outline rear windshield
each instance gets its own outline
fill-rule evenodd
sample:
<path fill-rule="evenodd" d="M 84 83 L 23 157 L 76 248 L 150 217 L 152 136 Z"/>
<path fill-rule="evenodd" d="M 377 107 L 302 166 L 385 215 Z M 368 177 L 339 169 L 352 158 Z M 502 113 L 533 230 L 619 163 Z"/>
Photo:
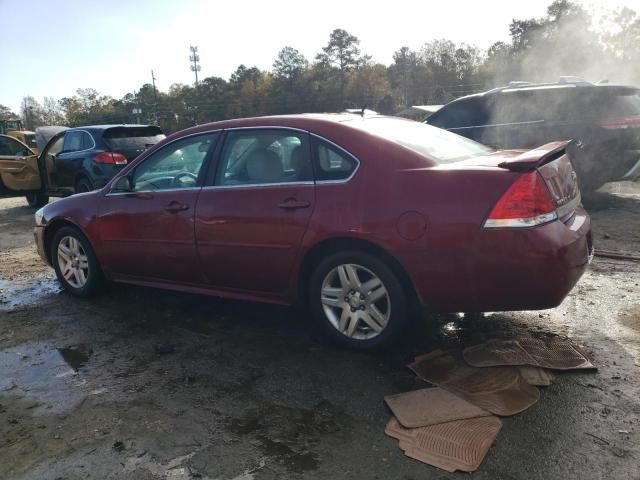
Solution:
<path fill-rule="evenodd" d="M 151 126 L 146 127 L 116 127 L 105 130 L 103 134 L 103 138 L 110 148 L 115 150 L 124 149 L 143 149 L 154 145 L 166 137 L 159 127 Z"/>
<path fill-rule="evenodd" d="M 397 143 L 439 163 L 450 163 L 488 154 L 492 152 L 490 148 L 451 132 L 419 122 L 382 117 L 367 119 L 362 122 L 352 122 L 354 126 L 375 135 Z"/>
<path fill-rule="evenodd" d="M 603 110 L 605 120 L 606 119 L 617 119 L 640 116 L 640 95 L 623 95 L 609 96 L 605 102 Z"/>

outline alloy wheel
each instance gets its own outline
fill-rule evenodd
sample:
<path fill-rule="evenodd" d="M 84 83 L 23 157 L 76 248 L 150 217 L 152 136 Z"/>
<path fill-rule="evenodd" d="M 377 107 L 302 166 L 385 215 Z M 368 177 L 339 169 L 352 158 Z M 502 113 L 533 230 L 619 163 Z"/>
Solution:
<path fill-rule="evenodd" d="M 83 288 L 86 284 L 89 278 L 89 259 L 81 243 L 75 237 L 69 236 L 65 236 L 60 241 L 58 245 L 57 256 L 59 268 L 66 282 L 72 287 L 78 289 Z"/>
<path fill-rule="evenodd" d="M 332 269 L 324 278 L 321 289 L 321 302 L 326 317 L 334 328 L 344 335 L 355 340 L 366 340 L 376 337 L 387 327 L 391 312 L 391 304 L 388 291 L 381 279 L 369 269 L 357 264 L 341 264 Z"/>

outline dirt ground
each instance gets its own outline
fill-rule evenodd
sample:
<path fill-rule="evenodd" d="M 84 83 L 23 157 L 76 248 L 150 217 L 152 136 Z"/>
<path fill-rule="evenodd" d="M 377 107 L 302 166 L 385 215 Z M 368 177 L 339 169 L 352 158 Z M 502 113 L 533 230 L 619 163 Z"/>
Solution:
<path fill-rule="evenodd" d="M 60 292 L 52 271 L 38 260 L 31 237 L 32 213 L 23 199 L 0 200 L 0 479 L 261 479 L 320 478 L 423 479 L 466 478 L 468 474 L 451 474 L 407 458 L 383 432 L 389 414 L 382 397 L 422 386 L 405 366 L 414 356 L 436 348 L 468 345 L 497 330 L 523 330 L 566 335 L 590 351 L 599 367 L 598 373 L 558 373 L 555 384 L 542 390 L 541 400 L 522 414 L 503 419 L 504 426 L 475 477 L 489 479 L 640 478 L 640 263 L 597 258 L 561 307 L 546 311 L 485 314 L 480 318 L 453 316 L 430 319 L 438 327 L 421 329 L 401 346 L 383 354 L 363 354 L 334 348 L 319 336 L 305 311 L 116 285 L 95 300 L 78 300 Z M 640 254 L 640 183 L 611 184 L 583 201 L 593 217 L 596 248 Z M 163 355 L 156 353 L 156 344 L 173 344 L 175 351 Z"/>

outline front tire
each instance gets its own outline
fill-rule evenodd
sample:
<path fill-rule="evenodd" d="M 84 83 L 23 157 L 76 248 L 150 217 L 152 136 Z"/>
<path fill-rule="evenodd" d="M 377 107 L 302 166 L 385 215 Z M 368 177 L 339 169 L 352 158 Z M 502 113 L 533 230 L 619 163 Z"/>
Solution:
<path fill-rule="evenodd" d="M 310 284 L 310 306 L 317 322 L 326 334 L 335 341 L 347 347 L 360 350 L 375 350 L 390 346 L 396 341 L 408 325 L 407 298 L 398 277 L 385 262 L 367 253 L 356 251 L 347 251 L 330 255 L 320 262 L 312 273 Z"/>
<path fill-rule="evenodd" d="M 77 182 L 75 188 L 75 193 L 83 193 L 92 191 L 94 188 L 92 184 L 87 178 L 81 177 Z"/>
<path fill-rule="evenodd" d="M 96 293 L 102 285 L 103 280 L 102 271 L 88 239 L 75 227 L 66 226 L 59 229 L 55 234 L 51 246 L 50 256 L 58 279 L 64 289 L 75 296 L 82 297 L 88 297 Z"/>
<path fill-rule="evenodd" d="M 43 192 L 39 191 L 34 191 L 26 194 L 25 196 L 28 203 L 30 207 L 34 209 L 38 209 L 46 205 L 49 201 L 49 196 Z"/>

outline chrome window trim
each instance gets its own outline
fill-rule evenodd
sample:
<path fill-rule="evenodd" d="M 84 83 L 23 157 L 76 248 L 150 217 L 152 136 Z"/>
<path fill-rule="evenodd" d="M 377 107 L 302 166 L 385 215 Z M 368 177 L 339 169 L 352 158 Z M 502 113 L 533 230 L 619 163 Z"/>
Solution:
<path fill-rule="evenodd" d="M 310 181 L 299 181 L 295 182 L 285 182 L 263 183 L 242 184 L 232 185 L 222 185 L 204 186 L 202 190 L 211 190 L 218 189 L 223 190 L 241 188 L 269 187 L 276 187 L 299 186 L 314 186 L 316 182 Z"/>
<path fill-rule="evenodd" d="M 546 120 L 531 120 L 533 121 L 513 122 L 505 123 L 483 124 L 469 126 L 459 127 L 451 127 L 446 130 L 454 131 L 477 128 L 486 128 L 506 126 L 525 125 L 530 125 L 544 123 Z"/>
<path fill-rule="evenodd" d="M 63 151 L 58 153 L 57 155 L 61 154 L 60 153 L 64 154 L 69 153 L 69 154 L 87 152 L 95 149 L 97 145 L 93 137 L 89 131 L 82 129 L 69 129 L 72 131 L 66 130 L 68 131 L 64 131 L 63 138 L 63 149 L 64 147 L 64 138 L 66 137 L 67 133 L 82 132 L 87 134 L 91 138 L 93 145 L 91 148 L 87 149 L 68 151 Z"/>
<path fill-rule="evenodd" d="M 168 192 L 179 192 L 196 190 L 200 190 L 204 187 L 187 187 L 185 188 L 177 188 L 157 190 L 132 191 L 126 192 L 109 192 L 104 196 L 114 196 L 129 195 L 134 196 L 137 194 L 161 193 Z"/>
<path fill-rule="evenodd" d="M 328 180 L 316 180 L 315 184 L 341 184 L 349 182 L 355 175 L 359 171 L 361 163 L 359 159 L 344 148 L 328 139 L 315 133 L 309 132 L 310 135 L 327 143 L 331 145 L 341 151 L 351 158 L 356 162 L 356 166 L 352 173 L 348 177 L 344 179 Z"/>

